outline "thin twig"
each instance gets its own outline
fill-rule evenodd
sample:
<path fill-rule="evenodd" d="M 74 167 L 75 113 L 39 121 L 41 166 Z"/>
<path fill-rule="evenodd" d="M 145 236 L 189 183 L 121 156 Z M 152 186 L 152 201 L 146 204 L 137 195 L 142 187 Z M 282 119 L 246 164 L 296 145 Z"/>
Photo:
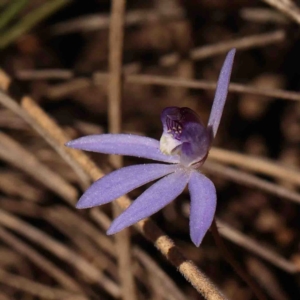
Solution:
<path fill-rule="evenodd" d="M 251 48 L 260 46 L 264 46 L 276 43 L 281 42 L 285 39 L 286 35 L 283 30 L 278 30 L 276 31 L 244 37 L 228 41 L 223 41 L 219 43 L 211 45 L 204 46 L 198 49 L 194 49 L 190 51 L 190 56 L 193 60 L 197 60 L 202 59 L 216 55 L 224 53 L 235 47 L 238 50 L 243 50 Z"/>
<path fill-rule="evenodd" d="M 64 150 L 64 149 L 60 146 L 49 136 L 48 132 L 43 129 L 43 126 L 40 126 L 28 112 L 20 107 L 20 106 L 17 102 L 0 90 L 0 101 L 3 106 L 9 109 L 15 113 L 23 119 L 27 123 L 48 142 L 60 155 L 71 167 L 79 177 L 83 183 L 83 185 L 87 187 L 89 185 L 90 181 L 89 177 L 71 158 Z M 9 91 L 8 90 L 11 84 L 11 79 L 0 69 L 0 88 L 5 91 Z M 38 107 L 35 107 L 35 111 L 30 111 L 33 116 L 40 113 Z M 51 127 L 52 122 L 51 118 L 47 118 L 47 125 Z M 22 102 L 26 104 L 26 99 L 30 102 L 29 98 L 24 97 Z M 40 120 L 45 123 L 45 120 Z"/>
<path fill-rule="evenodd" d="M 65 223 L 72 227 L 75 231 L 80 230 L 87 236 L 103 251 L 110 255 L 115 256 L 114 248 L 115 248 L 110 238 L 105 235 L 89 221 L 77 214 L 69 208 L 64 206 L 60 206 L 54 208 L 48 209 L 45 215 L 56 215 L 56 219 L 61 218 L 62 214 L 64 217 L 64 223 Z M 180 291 L 174 284 L 170 278 L 159 269 L 155 262 L 151 260 L 143 250 L 135 246 L 133 253 L 134 257 L 143 265 L 152 276 L 156 276 L 158 281 L 163 283 L 161 286 L 160 290 L 171 299 L 174 297 L 174 299 L 182 300 L 185 298 Z M 104 228 L 101 224 L 100 227 L 105 231 L 109 225 L 108 223 Z M 135 275 L 139 281 L 140 279 L 136 273 Z M 98 210 L 96 211 L 104 215 L 101 211 Z"/>
<path fill-rule="evenodd" d="M 271 6 L 275 8 L 293 20 L 299 24 L 300 24 L 300 11 L 299 7 L 297 7 L 295 3 L 289 0 L 261 0 L 263 1 Z"/>
<path fill-rule="evenodd" d="M 72 250 L 66 247 L 63 243 L 59 242 L 40 230 L 30 225 L 18 218 L 0 209 L 0 223 L 4 226 L 10 229 L 15 231 L 41 246 L 49 251 L 50 251 L 83 274 L 93 282 L 98 284 L 106 291 L 114 297 L 120 297 L 120 290 L 118 286 L 110 279 L 96 268 L 87 260 Z"/>
<path fill-rule="evenodd" d="M 238 262 L 235 259 L 229 250 L 228 250 L 219 234 L 217 226 L 215 220 L 213 220 L 213 222 L 211 226 L 211 231 L 214 238 L 216 244 L 225 258 L 230 264 L 238 275 L 245 281 L 255 295 L 259 300 L 267 300 L 266 296 L 264 294 L 260 288 L 252 279 L 242 268 Z"/>
<path fill-rule="evenodd" d="M 58 174 L 54 172 L 40 162 L 38 160 L 34 155 L 29 152 L 16 141 L 11 138 L 3 133 L 0 132 L 0 158 L 21 169 L 48 188 L 68 201 L 69 203 L 74 204 L 74 201 L 78 196 L 77 190 L 67 182 Z"/>
<path fill-rule="evenodd" d="M 109 67 L 108 108 L 109 130 L 112 133 L 120 133 L 122 120 L 121 106 L 122 96 L 122 57 L 124 33 L 124 19 L 126 4 L 126 0 L 113 0 L 112 2 L 110 28 L 109 33 Z M 125 300 L 133 300 L 137 299 L 133 271 L 131 267 L 132 263 L 131 252 L 130 234 L 129 229 L 126 229 L 115 235 L 116 246 L 116 250 L 118 262 L 122 298 Z M 110 159 L 113 164 L 118 168 L 122 166 L 122 156 L 111 156 Z M 112 204 L 114 217 L 117 217 L 121 211 L 119 206 L 115 202 Z"/>
<path fill-rule="evenodd" d="M 67 21 L 55 24 L 50 29 L 51 34 L 56 35 L 62 35 L 71 33 L 76 32 L 86 32 L 90 31 L 108 29 L 111 16 L 107 14 L 90 14 Z M 184 11 L 181 9 L 177 9 L 166 11 L 162 14 L 159 14 L 157 10 L 134 9 L 126 13 L 125 18 L 125 26 L 141 25 L 141 24 L 171 20 L 172 21 L 184 18 Z"/>
<path fill-rule="evenodd" d="M 166 86 L 179 86 L 194 89 L 215 90 L 217 83 L 203 80 L 196 80 L 181 78 L 173 78 L 161 76 L 146 75 L 142 74 L 137 75 L 128 75 L 124 77 L 125 82 L 139 84 L 147 84 Z M 265 96 L 275 98 L 286 99 L 291 100 L 300 101 L 300 93 L 296 92 L 288 91 L 277 89 L 262 89 L 245 85 L 234 83 L 229 84 L 229 92 L 244 93 Z M 99 75 L 99 84 L 102 83 L 103 85 L 103 74 Z M 97 84 L 97 72 L 94 77 Z"/>
<path fill-rule="evenodd" d="M 248 237 L 230 226 L 224 222 L 218 219 L 217 221 L 218 229 L 221 235 L 232 242 L 264 259 L 281 269 L 289 273 L 293 274 L 300 271 L 298 267 L 293 263 L 282 257 L 276 253 L 270 250 L 266 247 L 261 245 L 256 241 Z"/>
<path fill-rule="evenodd" d="M 89 299 L 85 296 L 72 293 L 65 290 L 54 288 L 20 276 L 16 275 L 10 273 L 0 269 L 0 282 L 20 290 L 38 297 L 49 299 L 64 299 L 85 300 Z"/>
<path fill-rule="evenodd" d="M 281 30 L 278 30 L 270 32 L 261 34 L 252 35 L 227 41 L 222 41 L 222 43 L 218 43 L 207 45 L 192 49 L 189 53 L 188 58 L 192 60 L 200 60 L 222 54 L 233 48 L 240 50 L 252 49 L 252 48 L 265 46 L 271 44 L 282 42 L 286 37 L 285 31 Z M 163 56 L 159 58 L 158 63 L 161 66 L 170 67 L 179 62 L 181 58 L 178 53 L 171 53 Z M 136 72 L 140 71 L 141 67 L 141 62 L 134 62 L 124 66 L 124 73 L 128 72 L 128 74 L 131 74 L 133 69 Z M 67 78 L 68 74 L 61 74 L 63 76 Z"/>
<path fill-rule="evenodd" d="M 103 86 L 108 77 L 108 73 L 96 72 L 91 75 L 91 79 L 81 78 L 71 79 L 77 74 L 67 70 L 58 70 L 51 69 L 47 70 L 29 70 L 17 71 L 16 77 L 22 80 L 34 80 L 43 79 L 47 80 L 56 79 L 63 79 L 61 80 L 73 79 L 67 82 L 53 86 L 46 90 L 45 95 L 54 99 L 63 97 L 67 94 L 72 93 L 83 88 L 86 88 L 96 84 Z M 127 83 L 151 85 L 182 87 L 193 89 L 215 90 L 216 86 L 216 82 L 214 82 L 203 80 L 197 80 L 182 78 L 173 78 L 162 76 L 149 75 L 145 74 L 128 75 L 124 74 L 124 82 Z M 236 83 L 231 83 L 229 87 L 229 92 L 248 94 L 263 96 L 274 98 L 290 100 L 296 101 L 300 101 L 300 93 L 296 92 L 277 89 L 264 89 Z"/>
<path fill-rule="evenodd" d="M 255 157 L 238 153 L 233 151 L 226 150 L 214 147 L 210 150 L 209 158 L 221 162 L 234 165 L 248 170 L 266 175 L 271 176 L 277 179 L 281 179 L 295 184 L 300 185 L 300 173 L 298 169 L 291 168 L 281 165 L 277 162 L 275 162 L 265 158 Z"/>
<path fill-rule="evenodd" d="M 124 32 L 123 28 L 124 24 L 124 16 L 126 4 L 126 0 L 112 0 L 112 6 L 111 21 L 109 39 L 109 73 L 108 96 L 109 97 L 108 106 L 109 132 L 114 133 L 120 133 L 122 120 L 121 121 L 122 114 L 121 110 L 122 92 L 122 56 L 123 46 Z M 116 163 L 117 167 L 120 167 L 122 163 L 122 156 L 114 156 L 114 163 Z"/>
<path fill-rule="evenodd" d="M 47 220 L 54 228 L 56 228 L 66 236 L 69 238 L 69 239 L 83 255 L 83 256 L 87 257 L 92 258 L 93 263 L 100 271 L 104 271 L 109 274 L 111 278 L 117 281 L 117 269 L 116 265 L 112 260 L 112 259 L 107 257 L 106 254 L 97 247 L 81 229 L 80 227 L 75 230 L 75 227 L 67 222 L 58 211 L 52 210 L 44 210 L 43 214 L 43 219 Z M 73 233 L 76 232 L 76 234 Z"/>
<path fill-rule="evenodd" d="M 300 194 L 286 188 L 265 180 L 253 175 L 241 170 L 236 169 L 217 163 L 210 161 L 206 161 L 206 163 L 201 167 L 209 173 L 223 176 L 225 178 L 246 186 L 256 188 L 276 196 L 281 197 L 294 202 L 300 205 Z"/>
<path fill-rule="evenodd" d="M 264 288 L 269 295 L 271 299 L 276 300 L 289 300 L 290 298 L 284 291 L 280 281 L 276 279 L 276 273 L 265 264 L 258 259 L 253 257 L 247 257 L 246 260 L 246 265 L 249 272 Z"/>
<path fill-rule="evenodd" d="M 256 24 L 261 23 L 269 23 L 271 22 L 277 24 L 286 24 L 290 23 L 290 20 L 279 12 L 275 11 L 274 10 L 269 8 L 253 7 L 247 7 L 240 10 L 240 15 L 244 20 L 249 21 L 255 22 Z"/>
<path fill-rule="evenodd" d="M 82 230 L 85 234 L 87 236 L 94 241 L 95 244 L 103 251 L 110 255 L 114 255 L 114 251 L 115 247 L 110 238 L 100 231 L 99 232 L 99 227 L 97 227 L 91 222 L 79 215 L 75 212 L 67 207 L 63 206 L 57 207 L 52 207 L 50 214 L 63 215 L 66 220 L 70 226 L 78 227 L 78 229 Z"/>
<path fill-rule="evenodd" d="M 36 202 L 40 199 L 43 194 L 43 193 L 38 187 L 34 186 L 26 181 L 24 177 L 26 177 L 24 175 L 9 171 L 1 171 L 0 174 L 0 190 L 6 194 L 10 196 L 15 196 L 24 198 L 26 200 L 30 200 L 26 202 Z"/>
<path fill-rule="evenodd" d="M 18 238 L 5 229 L 0 226 L 0 239 L 14 249 L 23 256 L 27 257 L 28 259 L 36 265 L 42 270 L 43 270 L 59 283 L 62 286 L 71 291 L 81 292 L 81 289 L 77 282 L 60 268 L 58 267 L 45 257 L 40 254 L 33 248 L 29 245 Z"/>
<path fill-rule="evenodd" d="M 284 30 L 279 30 L 267 33 L 248 36 L 227 41 L 223 41 L 219 43 L 208 45 L 193 49 L 189 53 L 189 58 L 193 60 L 199 60 L 228 52 L 230 49 L 235 48 L 238 50 L 243 49 L 250 49 L 255 47 L 259 47 L 280 42 L 284 40 L 286 36 Z M 175 53 L 171 53 L 164 56 L 159 59 L 159 64 L 165 67 L 169 67 L 179 62 L 180 58 L 179 54 Z"/>
<path fill-rule="evenodd" d="M 140 263 L 147 269 L 150 274 L 148 275 L 151 277 L 155 277 L 156 284 L 160 286 L 160 290 L 162 291 L 162 295 L 160 296 L 166 296 L 167 294 L 168 298 L 166 299 L 186 300 L 186 298 L 177 286 L 168 276 L 155 262 L 152 258 L 140 249 L 137 247 L 135 247 L 133 252 L 135 256 L 139 259 Z"/>

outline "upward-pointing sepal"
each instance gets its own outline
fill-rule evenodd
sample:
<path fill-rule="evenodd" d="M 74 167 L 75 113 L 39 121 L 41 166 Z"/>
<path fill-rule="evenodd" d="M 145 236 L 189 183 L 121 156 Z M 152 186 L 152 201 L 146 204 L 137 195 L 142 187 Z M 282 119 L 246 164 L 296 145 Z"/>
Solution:
<path fill-rule="evenodd" d="M 208 127 L 211 131 L 213 137 L 215 137 L 219 126 L 223 111 L 226 100 L 227 97 L 231 74 L 236 49 L 231 49 L 228 53 L 222 67 L 217 84 L 214 100 L 209 119 L 208 123 Z"/>

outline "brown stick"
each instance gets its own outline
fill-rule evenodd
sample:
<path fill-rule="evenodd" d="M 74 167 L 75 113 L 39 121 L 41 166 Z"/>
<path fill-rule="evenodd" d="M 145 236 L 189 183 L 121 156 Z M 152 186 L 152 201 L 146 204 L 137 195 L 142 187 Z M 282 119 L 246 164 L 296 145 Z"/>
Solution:
<path fill-rule="evenodd" d="M 276 197 L 280 197 L 294 202 L 300 205 L 300 194 L 295 191 L 291 190 L 287 188 L 274 183 L 268 181 L 257 176 L 250 174 L 247 172 L 240 170 L 227 166 L 222 165 L 222 164 L 210 161 L 206 161 L 202 168 L 209 173 L 218 175 L 242 185 L 255 188 L 276 196 Z"/>
<path fill-rule="evenodd" d="M 38 297 L 55 300 L 58 299 L 88 300 L 86 296 L 76 293 L 61 289 L 51 287 L 23 277 L 21 276 L 15 275 L 0 269 L 0 282 L 7 285 L 15 288 Z"/>
<path fill-rule="evenodd" d="M 300 24 L 300 10 L 292 1 L 288 0 L 282 1 L 284 0 L 261 0 L 263 1 L 273 7 L 274 7 L 281 12 L 299 24 Z"/>
<path fill-rule="evenodd" d="M 297 268 L 297 265 L 292 262 L 287 260 L 268 248 L 261 245 L 259 242 L 252 239 L 233 228 L 224 222 L 217 219 L 218 226 L 220 234 L 227 239 L 236 244 L 266 260 L 285 271 L 293 274 L 299 272 L 299 268 Z"/>
<path fill-rule="evenodd" d="M 119 286 L 104 274 L 100 271 L 92 264 L 86 259 L 79 255 L 79 254 L 62 243 L 53 238 L 44 232 L 36 228 L 15 216 L 5 211 L 0 209 L 0 221 L 1 225 L 15 231 L 31 240 L 33 242 L 37 244 L 51 252 L 64 261 L 76 269 L 87 278 L 100 286 L 111 295 L 114 297 L 120 297 L 120 291 Z"/>
<path fill-rule="evenodd" d="M 122 57 L 124 33 L 124 19 L 126 3 L 126 0 L 113 0 L 112 3 L 110 27 L 109 36 L 109 70 L 108 107 L 109 129 L 110 133 L 118 133 L 121 131 L 122 115 L 121 111 L 122 91 Z M 117 255 L 119 276 L 120 280 L 122 298 L 125 300 L 137 300 L 133 269 L 131 268 L 132 262 L 131 252 L 130 233 L 128 228 L 114 235 L 116 244 L 115 250 Z M 110 159 L 114 166 L 120 168 L 122 165 L 122 156 L 111 156 Z M 113 209 L 113 214 L 115 218 L 120 214 L 121 210 L 117 203 L 113 201 L 112 205 Z"/>
<path fill-rule="evenodd" d="M 94 84 L 103 84 L 107 79 L 107 73 L 97 72 L 92 75 L 93 80 L 89 80 L 85 78 L 79 78 L 73 79 L 75 75 L 73 72 L 66 70 L 54 70 L 51 69 L 47 70 L 27 70 L 18 72 L 17 77 L 23 80 L 50 79 L 71 79 L 71 80 L 67 82 L 53 86 L 45 92 L 47 96 L 54 99 L 62 97 L 66 94 L 75 92 L 75 91 L 84 87 L 88 87 Z M 216 86 L 215 82 L 203 80 L 197 80 L 182 78 L 173 78 L 161 76 L 157 76 L 144 74 L 130 75 L 124 74 L 124 82 L 129 83 L 151 85 L 169 86 L 184 87 L 194 89 L 215 90 Z M 291 91 L 276 89 L 263 89 L 236 83 L 231 83 L 229 87 L 229 92 L 248 94 L 270 97 L 295 101 L 300 101 L 300 93 Z"/>
<path fill-rule="evenodd" d="M 70 276 L 63 270 L 55 265 L 50 260 L 39 253 L 32 247 L 25 242 L 18 238 L 8 231 L 0 226 L 0 239 L 8 245 L 18 253 L 36 265 L 42 270 L 43 270 L 47 273 L 61 285 L 61 286 L 70 291 L 75 291 L 81 293 L 81 289 L 78 283 Z"/>
<path fill-rule="evenodd" d="M 294 184 L 300 185 L 300 173 L 298 169 L 294 168 L 290 168 L 279 164 L 275 162 L 265 158 L 261 158 L 242 154 L 236 152 L 213 147 L 210 152 L 209 157 L 211 159 L 228 164 L 231 164 L 239 167 L 244 168 L 250 171 L 255 172 L 274 177 L 274 178 L 279 179 L 285 180 Z"/>

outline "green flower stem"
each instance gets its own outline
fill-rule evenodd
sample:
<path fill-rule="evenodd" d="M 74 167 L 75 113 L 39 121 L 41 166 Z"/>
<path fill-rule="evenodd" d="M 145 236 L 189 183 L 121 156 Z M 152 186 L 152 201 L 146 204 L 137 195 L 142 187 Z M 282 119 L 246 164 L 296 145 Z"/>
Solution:
<path fill-rule="evenodd" d="M 8 5 L 7 6 L 4 11 L 0 14 L 0 30 L 2 30 L 18 13 L 25 7 L 28 2 L 28 0 L 20 0 L 13 2 Z"/>
<path fill-rule="evenodd" d="M 71 0 L 52 0 L 47 2 L 25 16 L 14 26 L 7 31 L 2 35 L 0 37 L 0 50 L 6 47 L 13 42 L 22 35 L 27 32 L 33 27 L 41 21 L 49 16 L 64 6 L 71 2 Z"/>

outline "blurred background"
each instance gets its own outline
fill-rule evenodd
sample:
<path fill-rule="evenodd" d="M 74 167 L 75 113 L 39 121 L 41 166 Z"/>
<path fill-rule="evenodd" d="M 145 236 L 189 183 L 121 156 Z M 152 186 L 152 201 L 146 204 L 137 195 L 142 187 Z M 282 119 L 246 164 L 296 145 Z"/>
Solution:
<path fill-rule="evenodd" d="M 232 83 L 220 126 L 210 158 L 203 171 L 216 185 L 218 197 L 217 217 L 220 221 L 219 228 L 231 253 L 262 288 L 270 300 L 300 299 L 299 207 L 300 163 L 300 58 L 300 11 L 292 1 L 160 0 L 127 0 L 124 27 L 123 59 L 122 132 L 144 135 L 159 139 L 162 132 L 160 113 L 165 106 L 187 106 L 196 111 L 206 124 L 214 95 L 214 86 L 226 54 L 234 46 L 237 50 L 231 79 Z M 122 293 L 114 237 L 104 235 L 112 217 L 111 205 L 104 205 L 101 209 L 80 211 L 75 209 L 76 201 L 91 182 L 74 171 L 63 157 L 57 153 L 64 149 L 51 147 L 48 136 L 37 132 L 34 122 L 42 122 L 43 118 L 30 122 L 23 112 L 29 109 L 22 101 L 24 95 L 29 95 L 64 131 L 71 139 L 86 135 L 109 132 L 108 99 L 109 42 L 111 9 L 111 1 L 93 0 L 26 0 L 10 1 L 0 0 L 0 86 L 10 97 L 9 101 L 1 100 L 0 115 L 0 299 L 128 299 Z M 250 290 L 224 259 L 209 232 L 198 249 L 193 245 L 189 236 L 189 195 L 187 191 L 175 201 L 153 216 L 153 220 L 172 238 L 185 256 L 196 264 L 231 299 L 255 299 Z M 130 253 L 132 261 L 129 272 L 133 274 L 136 299 L 204 299 L 148 240 L 132 227 Z M 104 173 L 111 170 L 107 155 L 88 153 Z M 144 160 L 124 157 L 124 165 L 138 163 Z M 132 199 L 136 198 L 146 187 L 142 187 L 129 194 Z"/>

